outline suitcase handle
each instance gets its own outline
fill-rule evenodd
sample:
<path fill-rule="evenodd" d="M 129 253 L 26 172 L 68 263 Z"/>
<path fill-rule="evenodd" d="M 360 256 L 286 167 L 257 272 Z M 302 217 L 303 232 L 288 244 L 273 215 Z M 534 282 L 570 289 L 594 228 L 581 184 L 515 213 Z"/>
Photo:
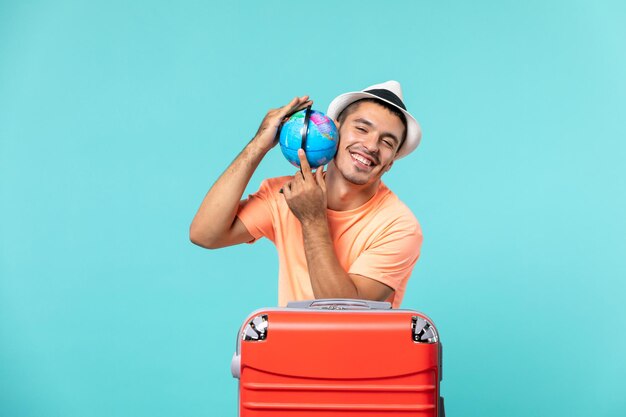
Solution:
<path fill-rule="evenodd" d="M 316 300 L 292 301 L 287 304 L 287 308 L 310 309 L 337 310 L 387 310 L 391 309 L 391 303 L 387 302 L 376 301 L 356 299 L 320 299 Z"/>

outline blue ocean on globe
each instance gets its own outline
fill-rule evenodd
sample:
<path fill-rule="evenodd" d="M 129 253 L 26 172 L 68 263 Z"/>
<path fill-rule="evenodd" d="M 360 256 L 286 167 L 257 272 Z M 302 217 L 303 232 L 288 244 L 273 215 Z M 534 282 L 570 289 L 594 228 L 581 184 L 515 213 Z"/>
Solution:
<path fill-rule="evenodd" d="M 307 160 L 312 169 L 326 164 L 332 160 L 337 150 L 338 142 L 338 132 L 333 120 L 320 111 L 311 110 L 305 149 Z M 302 142 L 302 128 L 304 124 L 306 109 L 295 113 L 282 125 L 280 133 L 279 141 L 282 152 L 286 159 L 296 167 L 300 167 L 300 162 L 296 151 L 301 148 Z"/>

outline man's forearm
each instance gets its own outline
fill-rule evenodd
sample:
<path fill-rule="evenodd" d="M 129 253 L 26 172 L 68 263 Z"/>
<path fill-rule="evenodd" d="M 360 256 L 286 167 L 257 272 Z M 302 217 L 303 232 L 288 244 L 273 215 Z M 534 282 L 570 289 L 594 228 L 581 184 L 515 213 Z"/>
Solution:
<path fill-rule="evenodd" d="M 225 234 L 234 222 L 240 200 L 252 175 L 267 152 L 252 140 L 235 159 L 213 185 L 204 198 L 190 226 L 190 237 L 193 242 L 207 247 L 219 242 L 219 238 Z"/>
<path fill-rule="evenodd" d="M 287 114 L 305 107 L 312 103 L 307 96 L 296 97 L 288 104 L 277 109 L 270 110 L 266 115 L 253 139 L 236 158 L 211 188 L 205 197 L 190 227 L 190 239 L 196 244 L 211 248 L 242 242 L 242 235 L 240 230 L 235 230 L 234 225 L 239 202 L 246 187 L 252 175 L 265 155 L 276 143 L 276 136 L 280 125 Z"/>
<path fill-rule="evenodd" d="M 315 298 L 359 298 L 359 294 L 358 289 L 348 274 L 341 266 L 337 258 L 331 238 L 326 218 L 317 220 L 306 222 L 302 224 L 304 246 L 311 283 Z"/>

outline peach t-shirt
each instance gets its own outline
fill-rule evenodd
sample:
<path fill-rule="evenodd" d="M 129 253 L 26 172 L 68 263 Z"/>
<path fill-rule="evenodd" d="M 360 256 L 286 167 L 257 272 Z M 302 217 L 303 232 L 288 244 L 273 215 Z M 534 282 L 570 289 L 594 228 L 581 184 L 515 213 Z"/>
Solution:
<path fill-rule="evenodd" d="M 350 274 L 356 274 L 380 281 L 395 290 L 388 300 L 394 308 L 398 308 L 403 298 L 408 280 L 420 253 L 422 235 L 420 225 L 410 210 L 381 182 L 378 192 L 367 202 L 356 209 L 344 211 L 327 210 L 330 233 L 340 265 Z M 286 176 L 264 180 L 258 191 L 241 202 L 237 215 L 254 239 L 251 243 L 264 236 L 276 244 L 279 261 L 279 306 L 285 306 L 289 301 L 314 299 L 304 250 L 301 224 L 291 212 L 279 190 L 291 177 Z"/>

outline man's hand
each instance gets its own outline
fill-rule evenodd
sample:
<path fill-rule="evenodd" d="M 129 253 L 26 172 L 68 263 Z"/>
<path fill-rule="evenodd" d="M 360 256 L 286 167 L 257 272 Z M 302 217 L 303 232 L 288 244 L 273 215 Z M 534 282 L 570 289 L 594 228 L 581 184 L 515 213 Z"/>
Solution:
<path fill-rule="evenodd" d="M 267 152 L 277 144 L 278 140 L 277 133 L 280 126 L 286 119 L 290 115 L 312 104 L 312 100 L 309 100 L 309 96 L 304 96 L 300 97 L 296 97 L 285 106 L 275 109 L 270 110 L 266 115 L 261 124 L 253 140 L 264 152 Z"/>
<path fill-rule="evenodd" d="M 326 193 L 326 186 L 323 174 L 324 171 L 323 166 L 318 168 L 314 174 L 311 169 L 306 157 L 304 150 L 299 149 L 298 154 L 300 161 L 301 171 L 296 174 L 293 179 L 285 184 L 282 189 L 284 196 L 289 207 L 293 213 L 303 225 L 308 223 L 322 220 L 326 221 L 327 198 Z"/>

